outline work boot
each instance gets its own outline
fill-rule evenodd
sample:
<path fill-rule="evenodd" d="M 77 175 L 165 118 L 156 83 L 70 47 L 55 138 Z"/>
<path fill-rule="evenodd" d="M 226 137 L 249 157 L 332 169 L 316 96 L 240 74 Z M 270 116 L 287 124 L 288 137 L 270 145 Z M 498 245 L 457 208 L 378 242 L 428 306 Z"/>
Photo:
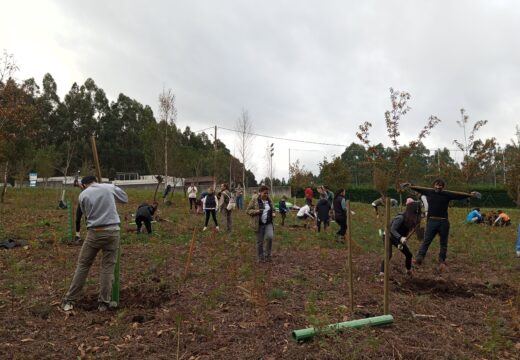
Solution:
<path fill-rule="evenodd" d="M 418 266 L 422 265 L 423 261 L 423 257 L 419 255 L 417 256 L 416 257 L 413 261 L 415 263 L 413 264 L 420 265 Z"/>
<path fill-rule="evenodd" d="M 439 265 L 439 271 L 442 272 L 446 272 L 448 271 L 448 267 L 446 263 L 444 262 L 446 261 L 441 261 Z"/>

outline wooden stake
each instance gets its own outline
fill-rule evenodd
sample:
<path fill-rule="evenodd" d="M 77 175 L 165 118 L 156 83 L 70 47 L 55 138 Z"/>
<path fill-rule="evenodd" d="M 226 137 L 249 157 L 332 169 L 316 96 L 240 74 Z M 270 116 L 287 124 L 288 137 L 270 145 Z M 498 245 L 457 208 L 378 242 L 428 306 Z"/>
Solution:
<path fill-rule="evenodd" d="M 389 314 L 389 276 L 390 268 L 389 264 L 390 258 L 390 230 L 390 208 L 391 204 L 390 201 L 390 197 L 387 196 L 385 202 L 385 238 L 384 245 L 385 249 L 384 254 L 384 314 L 387 315 Z"/>
<path fill-rule="evenodd" d="M 191 262 L 191 258 L 193 250 L 195 238 L 196 229 L 194 226 L 193 233 L 189 249 L 188 256 L 186 263 L 184 274 L 184 281 L 185 281 L 188 275 L 189 269 Z"/>
<path fill-rule="evenodd" d="M 95 164 L 98 181 L 100 184 L 102 181 L 102 179 L 100 166 L 97 149 L 96 144 L 95 137 L 93 134 L 91 137 L 91 143 L 94 161 Z"/>
<path fill-rule="evenodd" d="M 347 236 L 348 256 L 348 260 L 349 282 L 349 294 L 350 312 L 352 318 L 354 316 L 354 312 L 353 279 L 352 253 L 352 236 L 351 221 L 350 204 L 350 200 L 347 200 L 346 204 L 347 210 Z"/>

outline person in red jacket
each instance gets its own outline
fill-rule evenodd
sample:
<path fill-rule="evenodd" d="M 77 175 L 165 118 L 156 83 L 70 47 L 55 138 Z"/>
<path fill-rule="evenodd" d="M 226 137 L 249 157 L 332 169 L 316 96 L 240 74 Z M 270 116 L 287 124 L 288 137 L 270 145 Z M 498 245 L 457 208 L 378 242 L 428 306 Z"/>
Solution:
<path fill-rule="evenodd" d="M 313 190 L 309 187 L 310 188 L 306 188 L 304 192 L 305 194 L 305 203 L 310 206 L 312 205 L 313 194 Z"/>

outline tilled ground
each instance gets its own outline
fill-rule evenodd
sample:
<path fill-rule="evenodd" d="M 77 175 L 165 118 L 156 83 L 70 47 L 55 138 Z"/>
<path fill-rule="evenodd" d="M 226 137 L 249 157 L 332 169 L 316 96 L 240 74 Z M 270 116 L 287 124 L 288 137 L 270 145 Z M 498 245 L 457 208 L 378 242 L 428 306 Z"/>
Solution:
<path fill-rule="evenodd" d="M 439 272 L 431 254 L 424 265 L 411 277 L 404 273 L 403 256 L 397 252 L 392 259 L 390 311 L 395 320 L 392 325 L 347 331 L 341 334 L 316 337 L 300 344 L 291 339 L 292 330 L 379 315 L 383 313 L 383 284 L 377 272 L 381 256 L 354 247 L 354 315 L 350 314 L 346 249 L 325 237 L 315 241 L 310 230 L 277 228 L 273 263 L 257 263 L 254 256 L 254 242 L 251 232 L 242 226 L 247 222 L 245 215 L 237 214 L 236 229 L 232 234 L 197 231 L 189 271 L 185 272 L 193 226 L 200 222 L 200 217 L 186 215 L 187 220 L 180 223 L 163 222 L 154 226 L 160 229 L 160 235 L 148 237 L 122 232 L 121 285 L 121 303 L 119 309 L 101 313 L 97 311 L 97 297 L 99 260 L 93 265 L 83 299 L 70 314 L 63 312 L 58 305 L 70 282 L 79 248 L 51 241 L 43 242 L 29 239 L 29 247 L 0 251 L 0 313 L 2 320 L 0 331 L 0 358 L 15 359 L 129 358 L 142 359 L 392 359 L 520 359 L 519 317 L 520 295 L 518 283 L 509 282 L 509 274 L 520 272 L 520 261 L 506 273 L 486 264 L 477 267 L 462 256 L 451 254 L 449 272 Z M 294 239 L 289 244 L 282 237 Z"/>

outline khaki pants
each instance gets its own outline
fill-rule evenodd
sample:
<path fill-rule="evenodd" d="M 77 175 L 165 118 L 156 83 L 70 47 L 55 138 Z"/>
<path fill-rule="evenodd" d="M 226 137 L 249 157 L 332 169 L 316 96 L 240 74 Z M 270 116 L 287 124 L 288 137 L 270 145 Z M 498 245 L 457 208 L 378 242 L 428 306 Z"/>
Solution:
<path fill-rule="evenodd" d="M 111 299 L 112 284 L 114 279 L 114 268 L 116 263 L 117 255 L 120 239 L 120 235 L 119 230 L 113 231 L 100 231 L 88 230 L 87 237 L 81 249 L 78 260 L 77 265 L 73 279 L 69 289 L 65 297 L 65 302 L 73 302 L 77 301 L 79 297 L 93 262 L 99 250 L 102 250 L 102 254 L 100 278 L 100 289 L 98 301 L 102 303 L 109 303 Z"/>

